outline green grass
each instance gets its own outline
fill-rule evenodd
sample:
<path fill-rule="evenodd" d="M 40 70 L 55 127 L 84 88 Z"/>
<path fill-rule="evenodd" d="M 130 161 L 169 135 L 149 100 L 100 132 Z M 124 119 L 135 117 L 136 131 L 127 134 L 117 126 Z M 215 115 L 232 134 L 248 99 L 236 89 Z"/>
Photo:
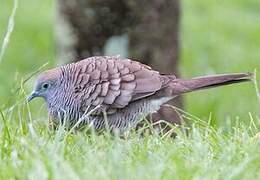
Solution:
<path fill-rule="evenodd" d="M 211 1 L 199 0 L 193 3 L 188 1 L 184 1 L 182 25 L 182 40 L 183 47 L 182 51 L 181 68 L 183 76 L 191 76 L 218 73 L 241 72 L 253 72 L 255 69 L 260 71 L 260 55 L 259 51 L 260 45 L 260 1 L 256 0 L 251 0 L 247 1 L 239 0 L 219 1 L 215 0 Z M 187 107 L 188 111 L 193 113 L 202 118 L 207 118 L 211 111 L 213 119 L 212 124 L 219 126 L 225 126 L 227 117 L 234 122 L 238 117 L 241 121 L 248 122 L 248 112 L 250 112 L 255 116 L 259 116 L 259 105 L 252 84 L 240 84 L 212 90 L 189 94 L 187 100 Z"/>
<path fill-rule="evenodd" d="M 124 139 L 109 136 L 105 133 L 99 136 L 80 133 L 68 135 L 60 129 L 57 133 L 50 132 L 47 128 L 47 113 L 42 100 L 37 100 L 28 106 L 23 100 L 32 88 L 32 79 L 23 85 L 20 91 L 16 92 L 17 88 L 21 87 L 21 82 L 42 65 L 49 61 L 48 67 L 54 67 L 55 53 L 53 31 L 54 3 L 50 0 L 40 1 L 28 0 L 19 2 L 15 22 L 15 27 L 0 67 L 0 179 L 125 179 L 173 179 L 230 179 L 260 179 L 260 134 L 259 103 L 252 83 L 237 85 L 193 93 L 185 96 L 186 106 L 185 110 L 198 117 L 186 114 L 185 118 L 189 125 L 185 125 L 181 128 L 174 128 L 177 134 L 177 138 L 163 137 L 155 134 L 141 136 L 137 133 L 132 133 Z M 182 34 L 181 71 L 184 77 L 216 73 L 239 72 L 252 72 L 256 69 L 260 74 L 260 0 L 247 0 L 212 1 L 202 0 L 190 1 L 182 0 L 183 13 L 181 30 Z M 0 7 L 0 43 L 3 40 L 11 11 L 13 7 L 13 1 L 3 0 Z M 188 134 L 184 133 L 183 128 L 188 128 Z"/>
<path fill-rule="evenodd" d="M 0 167 L 0 179 L 7 179 L 11 178 L 18 179 L 87 179 L 173 179 L 214 179 L 256 179 L 260 178 L 259 168 L 260 170 L 260 155 L 259 151 L 260 145 L 260 136 L 255 134 L 259 131 L 252 120 L 249 126 L 245 126 L 241 123 L 231 128 L 229 132 L 225 133 L 220 129 L 216 130 L 211 127 L 198 118 L 188 115 L 185 117 L 194 123 L 188 130 L 188 136 L 184 127 L 174 129 L 178 137 L 174 139 L 168 136 L 159 136 L 155 132 L 141 136 L 137 133 L 132 133 L 124 138 L 113 137 L 105 133 L 99 136 L 84 133 L 68 134 L 61 129 L 55 133 L 46 130 L 46 125 L 41 121 L 31 122 L 27 116 L 22 116 L 14 121 L 13 113 L 8 113 L 4 118 L 6 123 L 2 129 L 0 147 L 0 156 L 1 160 Z M 26 106 L 22 106 L 16 110 L 29 115 Z"/>

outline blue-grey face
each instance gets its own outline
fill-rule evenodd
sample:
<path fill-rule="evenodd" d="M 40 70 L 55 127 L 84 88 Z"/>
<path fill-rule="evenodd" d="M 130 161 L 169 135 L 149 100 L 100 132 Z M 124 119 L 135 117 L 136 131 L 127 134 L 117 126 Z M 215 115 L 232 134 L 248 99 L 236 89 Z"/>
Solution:
<path fill-rule="evenodd" d="M 60 71 L 60 70 L 56 68 L 56 69 L 46 71 L 39 75 L 39 76 L 36 81 L 34 90 L 28 98 L 28 102 L 29 102 L 36 97 L 41 97 L 45 99 L 46 100 L 48 100 L 48 97 L 51 97 L 56 87 L 57 81 L 59 77 Z"/>
<path fill-rule="evenodd" d="M 35 98 L 36 97 L 43 97 L 44 99 L 48 99 L 47 98 L 50 94 L 51 93 L 51 89 L 53 89 L 53 87 L 51 87 L 55 84 L 54 83 L 50 81 L 45 81 L 47 82 L 36 83 L 35 89 L 34 90 L 28 98 L 28 102 Z"/>

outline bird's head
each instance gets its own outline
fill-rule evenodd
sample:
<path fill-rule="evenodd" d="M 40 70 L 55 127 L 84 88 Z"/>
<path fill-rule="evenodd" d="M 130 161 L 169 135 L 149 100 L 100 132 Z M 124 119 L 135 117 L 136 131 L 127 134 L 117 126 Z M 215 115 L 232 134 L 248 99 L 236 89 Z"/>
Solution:
<path fill-rule="evenodd" d="M 46 100 L 53 95 L 54 92 L 57 87 L 57 83 L 60 77 L 61 73 L 61 72 L 60 68 L 56 68 L 54 69 L 48 70 L 40 74 L 37 79 L 35 83 L 34 89 L 30 96 L 29 96 L 27 100 L 29 102 L 36 97 L 41 97 L 45 99 Z"/>

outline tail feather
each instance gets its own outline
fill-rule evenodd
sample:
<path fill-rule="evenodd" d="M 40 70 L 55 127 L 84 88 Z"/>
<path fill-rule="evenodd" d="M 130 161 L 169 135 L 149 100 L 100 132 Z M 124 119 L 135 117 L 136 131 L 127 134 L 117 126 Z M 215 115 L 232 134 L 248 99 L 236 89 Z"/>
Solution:
<path fill-rule="evenodd" d="M 191 79 L 175 79 L 173 85 L 172 83 L 173 93 L 176 94 L 180 94 L 193 91 L 210 88 L 220 86 L 226 85 L 243 82 L 251 81 L 252 79 L 252 74 L 250 73 L 238 73 L 236 74 L 227 74 L 219 75 L 207 76 L 199 77 Z"/>

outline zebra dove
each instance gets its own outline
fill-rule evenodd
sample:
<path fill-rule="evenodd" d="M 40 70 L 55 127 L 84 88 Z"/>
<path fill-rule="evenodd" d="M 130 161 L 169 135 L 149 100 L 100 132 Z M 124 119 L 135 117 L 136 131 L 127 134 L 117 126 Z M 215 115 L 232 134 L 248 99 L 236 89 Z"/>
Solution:
<path fill-rule="evenodd" d="M 100 130 L 107 127 L 112 131 L 116 130 L 120 132 L 123 132 L 133 127 L 145 116 L 159 109 L 161 105 L 165 103 L 171 99 L 184 93 L 207 88 L 235 83 L 247 81 L 251 80 L 251 74 L 247 73 L 207 76 L 190 79 L 179 79 L 172 75 L 166 75 L 153 70 L 148 66 L 132 60 L 113 56 L 97 56 L 85 59 L 76 63 L 69 64 L 46 71 L 40 74 L 36 82 L 34 90 L 28 98 L 29 101 L 36 97 L 43 97 L 46 101 L 49 114 L 57 124 L 67 122 L 68 128 L 76 127 L 79 128 L 85 125 L 90 125 L 96 130 Z"/>

